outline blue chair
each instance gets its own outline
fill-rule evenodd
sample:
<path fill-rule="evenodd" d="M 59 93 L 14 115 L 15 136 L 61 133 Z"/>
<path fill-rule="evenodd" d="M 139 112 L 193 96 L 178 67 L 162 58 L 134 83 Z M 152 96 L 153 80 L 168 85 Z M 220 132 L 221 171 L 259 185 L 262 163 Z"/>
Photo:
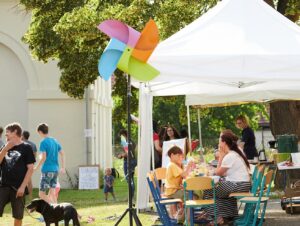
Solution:
<path fill-rule="evenodd" d="M 214 225 L 217 225 L 217 215 L 216 198 L 214 180 L 210 177 L 193 177 L 191 178 L 187 178 L 184 182 L 184 195 L 185 215 L 186 217 L 185 224 L 188 225 L 187 217 L 188 215 L 188 208 L 190 211 L 190 225 L 193 226 L 194 224 L 194 209 L 199 209 L 199 207 L 204 207 L 213 206 L 214 208 Z M 209 200 L 193 200 L 193 191 L 200 191 L 209 190 L 207 189 L 212 189 L 213 193 L 213 199 Z M 187 192 L 188 194 L 189 197 L 187 197 Z"/>
<path fill-rule="evenodd" d="M 177 224 L 177 219 L 174 219 L 170 218 L 167 210 L 166 206 L 171 205 L 177 204 L 183 201 L 179 199 L 161 199 L 161 197 L 159 193 L 155 187 L 156 181 L 155 183 L 154 174 L 152 173 L 148 173 L 147 178 L 147 180 L 155 205 L 160 218 L 164 226 L 176 226 L 180 224 Z"/>
<path fill-rule="evenodd" d="M 253 197 L 245 197 L 241 199 L 240 198 L 240 202 L 245 204 L 249 207 L 244 209 L 244 212 L 247 211 L 247 215 L 245 212 L 243 215 L 243 217 L 235 221 L 235 225 L 240 226 L 251 226 L 249 225 L 255 226 L 257 225 L 261 226 L 263 223 L 264 218 L 268 200 L 269 200 L 269 196 L 272 182 L 273 182 L 275 174 L 273 170 L 271 170 L 265 174 L 263 178 L 260 186 L 260 190 L 258 195 Z M 263 207 L 261 213 L 260 220 L 258 217 L 261 208 L 261 204 L 263 204 Z M 257 223 L 258 220 L 258 224 Z"/>

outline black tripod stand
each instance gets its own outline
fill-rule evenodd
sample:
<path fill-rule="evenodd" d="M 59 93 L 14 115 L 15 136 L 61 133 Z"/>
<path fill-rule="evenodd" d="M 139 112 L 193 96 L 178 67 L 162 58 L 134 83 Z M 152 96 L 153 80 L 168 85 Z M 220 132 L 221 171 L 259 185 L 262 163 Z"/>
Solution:
<path fill-rule="evenodd" d="M 130 75 L 127 75 L 127 130 L 128 152 L 127 161 L 128 175 L 128 192 L 129 190 L 128 199 L 128 207 L 117 222 L 116 222 L 115 226 L 116 226 L 120 223 L 127 213 L 129 213 L 129 226 L 133 226 L 133 219 L 134 219 L 137 226 L 142 226 L 142 225 L 136 213 L 136 209 L 134 208 L 133 207 L 132 198 L 133 200 L 133 192 L 131 184 L 132 184 L 133 176 L 133 171 L 131 162 L 133 158 L 132 148 L 131 135 L 131 118 L 130 111 L 131 91 L 131 80 Z"/>

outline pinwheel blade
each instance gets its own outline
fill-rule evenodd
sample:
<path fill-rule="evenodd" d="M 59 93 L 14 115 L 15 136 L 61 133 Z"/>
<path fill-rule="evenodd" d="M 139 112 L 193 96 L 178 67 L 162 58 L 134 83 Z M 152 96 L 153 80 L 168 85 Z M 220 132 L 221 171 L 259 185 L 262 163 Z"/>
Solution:
<path fill-rule="evenodd" d="M 139 81 L 145 82 L 153 79 L 157 76 L 158 76 L 160 72 L 150 65 L 148 64 L 135 59 L 134 57 L 131 57 L 129 62 L 129 66 L 128 73 L 129 74 L 134 78 Z"/>
<path fill-rule="evenodd" d="M 140 38 L 137 43 L 132 53 L 132 56 L 140 60 L 140 61 L 147 62 L 148 59 L 154 50 L 157 45 L 159 41 L 159 34 L 158 29 L 154 21 L 151 19 L 146 25 L 141 34 Z"/>
<path fill-rule="evenodd" d="M 121 57 L 126 46 L 125 44 L 121 42 L 116 39 L 111 39 L 111 40 L 102 54 L 98 64 L 98 69 L 99 73 L 103 79 L 107 81 L 111 76 L 117 67 L 117 65 Z"/>
<path fill-rule="evenodd" d="M 117 39 L 122 42 L 131 47 L 134 48 L 141 35 L 140 32 L 139 32 L 127 25 L 119 21 L 115 20 L 107 20 L 99 24 L 97 28 L 109 36 L 109 37 Z"/>
<path fill-rule="evenodd" d="M 127 48 L 125 48 L 123 53 L 119 61 L 117 66 L 120 70 L 125 72 L 128 73 L 129 73 L 129 63 L 133 49 L 127 46 L 125 47 Z"/>
<path fill-rule="evenodd" d="M 140 81 L 149 81 L 156 77 L 159 73 L 160 72 L 148 64 L 138 60 L 136 58 L 132 57 L 132 53 L 133 49 L 127 46 L 122 55 L 117 66 L 119 69 L 129 74 L 136 79 Z"/>

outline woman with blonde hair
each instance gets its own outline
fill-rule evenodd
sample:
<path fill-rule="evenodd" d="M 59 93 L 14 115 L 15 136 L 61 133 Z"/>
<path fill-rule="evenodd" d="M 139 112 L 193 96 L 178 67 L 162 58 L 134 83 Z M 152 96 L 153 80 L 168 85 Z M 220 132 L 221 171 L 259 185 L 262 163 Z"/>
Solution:
<path fill-rule="evenodd" d="M 241 115 L 236 118 L 236 126 L 240 129 L 242 130 L 241 144 L 239 146 L 243 149 L 245 156 L 246 154 L 247 159 L 253 159 L 258 156 L 257 150 L 255 144 L 255 138 L 254 131 L 250 128 L 247 117 L 243 115 Z"/>

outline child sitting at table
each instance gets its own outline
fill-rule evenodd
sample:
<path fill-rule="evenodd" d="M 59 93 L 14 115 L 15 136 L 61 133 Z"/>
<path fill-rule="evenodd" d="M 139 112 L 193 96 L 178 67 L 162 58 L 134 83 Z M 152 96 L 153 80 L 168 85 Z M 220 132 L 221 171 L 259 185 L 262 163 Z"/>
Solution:
<path fill-rule="evenodd" d="M 184 155 L 182 149 L 181 149 L 177 146 L 173 146 L 173 147 L 169 149 L 168 153 L 167 153 L 170 159 L 170 162 L 167 168 L 165 186 L 165 195 L 169 198 L 179 198 L 183 200 L 184 196 L 184 193 L 182 183 L 182 179 L 186 177 L 191 171 L 194 165 L 194 164 L 191 160 L 184 171 L 182 164 L 184 159 Z M 182 203 L 177 211 L 177 206 L 172 206 L 171 209 L 171 214 L 173 215 L 177 212 L 177 218 L 181 218 L 182 215 L 183 217 L 183 206 Z"/>

